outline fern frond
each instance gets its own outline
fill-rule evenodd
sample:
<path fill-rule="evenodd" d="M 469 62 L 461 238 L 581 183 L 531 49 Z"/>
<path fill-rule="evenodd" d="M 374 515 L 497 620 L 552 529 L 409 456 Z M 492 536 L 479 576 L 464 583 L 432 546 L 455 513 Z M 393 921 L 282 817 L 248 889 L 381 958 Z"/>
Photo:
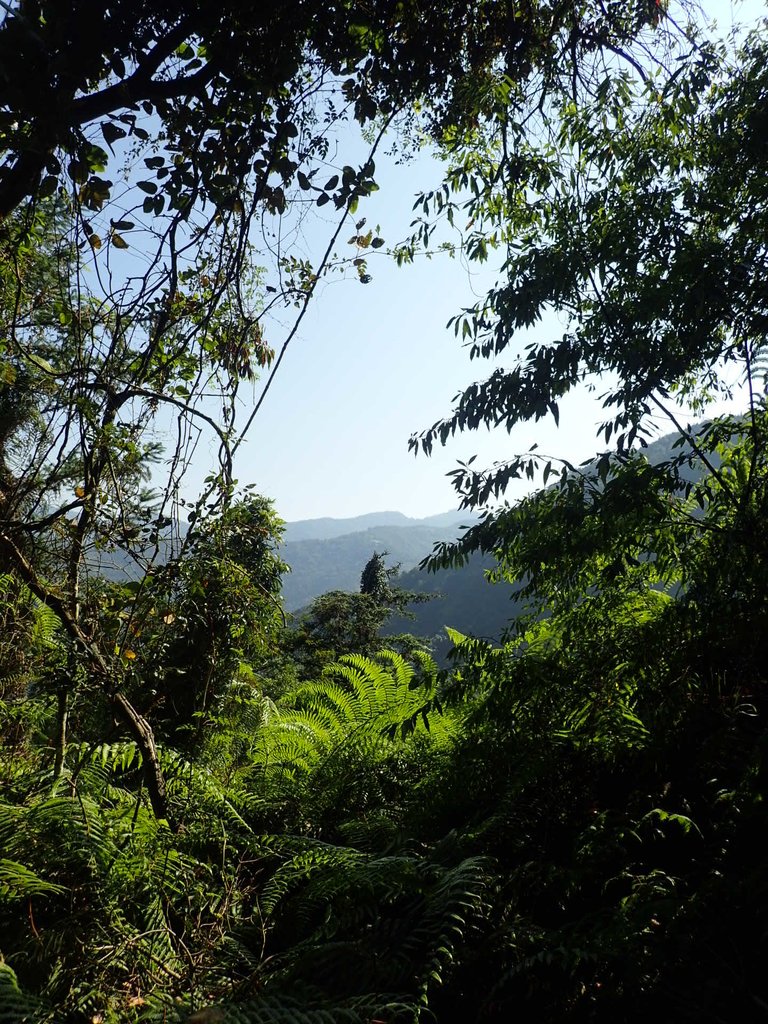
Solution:
<path fill-rule="evenodd" d="M 312 844 L 281 865 L 265 886 L 260 901 L 263 914 L 267 917 L 275 913 L 276 907 L 301 885 L 318 873 L 331 869 L 332 877 L 348 877 L 349 872 L 357 861 L 366 859 L 364 855 L 345 847 L 337 847 L 324 844 Z"/>
<path fill-rule="evenodd" d="M 21 991 L 14 971 L 6 964 L 0 961 L 0 1024 L 37 1024 L 43 1020 L 42 1006 L 39 1000 Z"/>
<path fill-rule="evenodd" d="M 35 895 L 48 894 L 60 894 L 64 892 L 65 888 L 54 883 L 48 882 L 19 862 L 2 858 L 0 862 L 0 901 L 9 901 Z"/>
<path fill-rule="evenodd" d="M 265 774 L 278 775 L 282 771 L 293 778 L 297 772 L 306 774 L 322 764 L 331 756 L 350 746 L 362 749 L 375 747 L 386 733 L 395 738 L 402 722 L 417 715 L 434 688 L 435 667 L 430 658 L 424 657 L 417 662 L 419 672 L 397 652 L 384 652 L 378 661 L 358 655 L 347 655 L 329 669 L 321 680 L 305 684 L 292 696 L 290 706 L 277 709 L 274 715 L 260 732 L 256 746 L 256 758 Z M 413 685 L 417 678 L 422 687 Z"/>

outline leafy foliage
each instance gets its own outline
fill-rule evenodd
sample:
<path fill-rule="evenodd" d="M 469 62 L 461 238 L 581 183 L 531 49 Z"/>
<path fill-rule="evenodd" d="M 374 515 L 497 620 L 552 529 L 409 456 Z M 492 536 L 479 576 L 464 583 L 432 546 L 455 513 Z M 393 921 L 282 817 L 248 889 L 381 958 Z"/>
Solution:
<path fill-rule="evenodd" d="M 0 370 L 0 1021 L 68 1024 L 270 1022 L 289 1024 L 537 1021 L 760 1020 L 768 1003 L 763 962 L 768 905 L 765 874 L 768 413 L 763 393 L 765 35 L 748 37 L 737 57 L 688 35 L 676 69 L 650 75 L 637 57 L 637 34 L 664 21 L 662 4 L 444 5 L 423 25 L 412 5 L 284 5 L 270 23 L 233 7 L 112 5 L 99 12 L 80 4 L 10 6 L 0 32 L 7 92 L 1 112 L 0 206 L 19 202 L 19 180 L 36 200 L 2 225 Z M 579 382 L 608 369 L 604 439 L 614 448 L 583 467 L 542 463 L 544 489 L 485 518 L 435 561 L 456 565 L 476 550 L 494 554 L 496 575 L 511 582 L 528 607 L 500 644 L 451 631 L 452 667 L 439 671 L 427 655 L 383 651 L 378 629 L 397 603 L 380 555 L 365 566 L 361 594 L 326 594 L 296 631 L 285 629 L 280 603 L 279 523 L 266 499 L 236 496 L 230 474 L 239 381 L 267 358 L 257 323 L 242 307 L 242 235 L 227 233 L 248 178 L 253 204 L 280 214 L 289 182 L 347 213 L 374 173 L 342 172 L 320 189 L 291 153 L 306 142 L 308 160 L 323 161 L 312 83 L 343 74 L 354 115 L 363 124 L 435 89 L 426 119 L 449 160 L 445 187 L 421 199 L 416 244 L 430 241 L 433 215 L 471 214 L 464 251 L 470 260 L 505 253 L 500 285 L 455 324 L 478 357 L 506 350 L 516 330 L 553 306 L 568 322 L 564 338 L 532 347 L 460 398 L 454 414 L 422 435 L 424 448 L 460 429 L 556 415 L 560 398 Z M 192 239 L 192 204 L 213 203 L 219 249 L 201 242 L 188 275 L 173 259 L 127 300 L 78 288 L 86 259 L 128 244 L 116 222 L 107 247 L 89 218 L 115 199 L 85 127 L 97 121 L 108 149 L 144 130 L 125 105 L 150 104 L 179 160 L 162 175 L 167 155 L 145 158 L 156 177 L 136 182 L 154 219 L 170 205 L 173 229 Z M 161 558 L 181 473 L 192 450 L 181 443 L 163 496 L 141 494 L 157 404 L 179 410 L 182 436 L 201 415 L 219 442 L 219 467 Z M 705 412 L 709 396 L 727 392 L 731 364 L 746 383 L 747 412 L 682 428 L 672 394 Z M 455 477 L 467 502 L 482 502 L 540 464 L 536 451 L 483 475 L 465 465 Z M 680 426 L 678 444 L 652 463 L 638 449 L 655 409 Z M 136 579 L 108 583 L 87 556 L 114 544 L 136 557 Z M 213 385 L 226 410 L 221 427 L 198 403 Z M 587 60 L 609 49 L 639 76 Z M 20 60 L 35 52 L 33 88 L 21 92 Z M 313 270 L 297 262 L 303 299 L 311 295 Z M 56 189 L 67 174 L 74 184 L 71 201 Z M 277 164 L 251 164 L 270 145 Z"/>
<path fill-rule="evenodd" d="M 388 584 L 388 574 L 383 559 L 386 552 L 382 555 L 375 551 L 366 564 L 361 575 L 360 588 L 361 593 L 370 595 L 380 602 L 386 595 Z"/>
<path fill-rule="evenodd" d="M 547 146 L 524 140 L 509 159 L 496 132 L 478 161 L 475 150 L 459 151 L 447 181 L 455 194 L 472 183 L 474 195 L 464 205 L 472 218 L 474 237 L 491 230 L 496 246 L 505 250 L 502 279 L 479 304 L 456 317 L 454 331 L 467 341 L 472 356 L 487 357 L 507 351 L 518 330 L 537 323 L 549 307 L 561 314 L 566 330 L 560 338 L 530 344 L 509 370 L 501 370 L 465 391 L 452 415 L 411 441 L 427 450 L 459 430 L 502 424 L 509 430 L 521 421 L 560 416 L 558 402 L 581 382 L 609 381 L 603 404 L 612 413 L 599 430 L 608 443 L 614 436 L 620 454 L 648 436 L 650 416 L 666 416 L 671 426 L 679 427 L 673 407 L 664 404 L 673 392 L 690 400 L 698 411 L 732 387 L 725 369 L 738 360 L 749 380 L 762 342 L 762 255 L 757 241 L 764 198 L 760 181 L 742 169 L 743 154 L 755 150 L 751 135 L 764 46 L 755 36 L 740 55 L 746 75 L 729 75 L 728 54 L 704 42 L 667 82 L 663 71 L 640 82 L 624 71 L 606 77 L 584 105 L 565 97 L 555 116 L 546 118 Z M 484 475 L 464 468 L 456 473 L 456 485 L 470 502 L 482 504 L 500 493 L 511 478 L 531 474 L 543 463 L 545 483 L 555 467 L 537 454 L 529 453 Z M 708 459 L 707 439 L 690 439 L 696 459 Z M 437 208 L 436 201 L 423 197 L 425 211 Z M 535 204 L 527 200 L 532 188 L 540 198 Z"/>
<path fill-rule="evenodd" d="M 295 628 L 290 635 L 289 650 L 301 676 L 315 678 L 330 663 L 344 655 L 355 654 L 372 657 L 388 646 L 411 654 L 422 649 L 425 644 L 409 634 L 389 635 L 385 641 L 380 634 L 393 616 L 409 619 L 415 618 L 409 606 L 430 600 L 429 595 L 403 589 L 390 583 L 399 574 L 399 565 L 387 567 L 384 562 L 385 554 L 374 553 L 363 568 L 359 593 L 331 591 L 314 600 L 308 609 L 299 615 Z"/>

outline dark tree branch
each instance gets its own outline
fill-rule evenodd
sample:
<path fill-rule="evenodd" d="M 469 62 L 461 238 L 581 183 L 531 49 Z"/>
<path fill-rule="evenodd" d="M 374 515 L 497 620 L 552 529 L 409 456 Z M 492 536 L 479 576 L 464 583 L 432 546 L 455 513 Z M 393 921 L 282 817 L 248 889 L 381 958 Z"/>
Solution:
<path fill-rule="evenodd" d="M 71 91 L 56 100 L 52 97 L 52 109 L 46 112 L 45 117 L 34 119 L 28 138 L 13 162 L 0 169 L 0 221 L 6 217 L 29 196 L 33 195 L 49 158 L 56 148 L 72 131 L 96 119 L 134 105 L 142 100 L 157 101 L 199 95 L 219 70 L 211 61 L 192 74 L 163 80 L 154 80 L 153 76 L 174 51 L 190 35 L 190 27 L 186 19 L 160 40 L 129 77 L 98 92 L 75 99 Z"/>
<path fill-rule="evenodd" d="M 134 76 L 125 81 L 109 87 L 101 92 L 75 100 L 71 107 L 75 116 L 73 124 L 81 125 L 125 107 L 144 100 L 176 99 L 200 94 L 204 86 L 209 83 L 219 69 L 210 62 L 190 75 L 166 80 L 138 79 Z"/>

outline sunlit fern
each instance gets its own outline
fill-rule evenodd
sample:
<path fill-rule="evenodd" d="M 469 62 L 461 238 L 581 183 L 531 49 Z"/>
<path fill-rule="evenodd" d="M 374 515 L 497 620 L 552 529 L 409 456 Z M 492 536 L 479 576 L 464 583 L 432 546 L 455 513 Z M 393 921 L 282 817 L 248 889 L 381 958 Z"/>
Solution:
<path fill-rule="evenodd" d="M 311 771 L 345 747 L 366 748 L 381 746 L 392 727 L 412 718 L 434 693 L 436 669 L 430 658 L 421 655 L 414 666 L 396 652 L 384 652 L 375 660 L 357 655 L 345 655 L 322 679 L 305 684 L 291 696 L 289 704 L 280 707 L 261 731 L 256 748 L 256 760 L 268 775 L 286 775 L 291 778 Z"/>

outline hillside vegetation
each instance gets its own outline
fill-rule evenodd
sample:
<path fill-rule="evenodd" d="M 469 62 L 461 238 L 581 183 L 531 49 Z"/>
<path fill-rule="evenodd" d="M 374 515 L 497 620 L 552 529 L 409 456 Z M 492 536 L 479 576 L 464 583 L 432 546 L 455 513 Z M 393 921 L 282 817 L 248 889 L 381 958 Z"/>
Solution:
<path fill-rule="evenodd" d="M 292 571 L 284 577 L 282 595 L 286 609 L 293 611 L 305 607 L 312 599 L 329 590 L 357 590 L 361 569 L 374 551 L 386 552 L 391 563 L 402 565 L 403 570 L 414 568 L 431 552 L 436 541 L 453 541 L 460 535 L 462 523 L 476 521 L 476 517 L 469 517 L 456 513 L 443 525 L 429 521 L 409 521 L 403 516 L 404 525 L 380 522 L 376 525 L 355 529 L 360 524 L 358 520 L 309 521 L 287 525 L 285 542 L 279 550 Z M 315 530 L 319 531 L 317 535 L 290 540 L 298 534 L 302 535 Z M 344 530 L 338 533 L 328 533 L 333 530 Z M 386 521 L 390 514 L 383 514 Z"/>

